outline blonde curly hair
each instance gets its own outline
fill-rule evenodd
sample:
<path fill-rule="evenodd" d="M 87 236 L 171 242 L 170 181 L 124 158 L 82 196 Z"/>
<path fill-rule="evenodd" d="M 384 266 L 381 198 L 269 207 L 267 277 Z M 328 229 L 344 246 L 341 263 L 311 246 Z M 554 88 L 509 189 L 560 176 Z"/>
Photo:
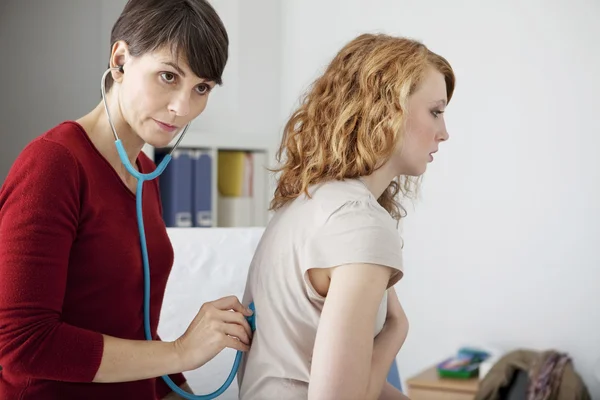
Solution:
<path fill-rule="evenodd" d="M 445 76 L 447 98 L 449 102 L 454 90 L 455 78 L 452 68 L 446 60 L 415 40 L 395 37 L 383 34 L 363 34 L 346 44 L 338 53 L 320 77 L 311 86 L 300 105 L 285 125 L 283 138 L 276 156 L 281 166 L 273 171 L 280 173 L 271 206 L 271 210 L 277 210 L 303 193 L 310 197 L 308 187 L 325 181 L 356 178 L 369 175 L 384 164 L 392 155 L 403 138 L 408 98 L 418 86 L 427 68 L 433 67 Z M 398 192 L 408 197 L 417 187 L 417 181 L 403 175 L 390 184 L 377 201 L 397 220 L 404 216 L 404 210 L 397 198 Z"/>

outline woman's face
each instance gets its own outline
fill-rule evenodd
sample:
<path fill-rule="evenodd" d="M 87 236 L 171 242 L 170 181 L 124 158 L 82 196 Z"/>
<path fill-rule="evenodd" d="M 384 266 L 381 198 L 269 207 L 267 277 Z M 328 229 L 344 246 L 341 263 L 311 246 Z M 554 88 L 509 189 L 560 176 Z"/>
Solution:
<path fill-rule="evenodd" d="M 434 154 L 438 151 L 440 142 L 448 140 L 449 136 L 445 124 L 443 115 L 447 102 L 446 86 L 444 76 L 434 68 L 430 68 L 425 74 L 417 90 L 409 97 L 406 128 L 403 140 L 397 152 L 393 157 L 394 168 L 398 175 L 417 176 L 422 175 L 426 170 L 428 163 L 433 162 Z"/>
<path fill-rule="evenodd" d="M 123 65 L 124 73 L 119 78 L 119 102 L 121 115 L 134 132 L 145 142 L 158 148 L 167 146 L 173 139 L 188 123 L 200 115 L 206 107 L 209 94 L 216 84 L 194 75 L 184 59 L 175 59 L 169 48 L 164 48 L 138 57 L 131 57 L 125 49 L 119 65 Z"/>

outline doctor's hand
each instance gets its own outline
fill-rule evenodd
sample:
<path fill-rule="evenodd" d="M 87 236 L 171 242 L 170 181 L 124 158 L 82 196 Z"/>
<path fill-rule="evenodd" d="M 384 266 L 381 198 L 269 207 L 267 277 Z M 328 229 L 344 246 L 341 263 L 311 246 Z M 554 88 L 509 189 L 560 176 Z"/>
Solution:
<path fill-rule="evenodd" d="M 200 367 L 212 359 L 224 349 L 229 348 L 241 351 L 248 351 L 251 343 L 252 331 L 246 319 L 247 316 L 251 316 L 252 312 L 243 306 L 234 295 L 203 304 L 198 313 L 184 334 L 173 343 L 183 371 L 189 371 Z"/>

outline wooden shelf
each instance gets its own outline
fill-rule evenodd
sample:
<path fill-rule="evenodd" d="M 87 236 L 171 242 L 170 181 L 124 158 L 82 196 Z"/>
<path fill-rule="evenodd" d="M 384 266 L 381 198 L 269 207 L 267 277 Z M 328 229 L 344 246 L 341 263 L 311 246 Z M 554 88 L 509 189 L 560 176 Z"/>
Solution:
<path fill-rule="evenodd" d="M 211 154 L 212 162 L 212 180 L 211 187 L 214 227 L 224 227 L 219 222 L 219 200 L 217 176 L 218 176 L 218 155 L 220 150 L 229 150 L 259 153 L 264 163 L 260 165 L 264 168 L 271 168 L 274 161 L 274 149 L 269 147 L 263 140 L 241 139 L 239 136 L 235 137 L 224 135 L 219 135 L 194 131 L 191 126 L 190 129 L 179 144 L 178 149 L 190 149 L 205 150 Z M 264 175 L 260 180 L 262 183 L 260 187 L 255 189 L 261 192 L 259 196 L 265 212 L 261 214 L 261 222 L 257 226 L 264 226 L 270 218 L 271 213 L 267 211 L 270 201 L 270 196 L 274 189 L 273 183 L 270 177 L 270 172 L 265 169 L 260 169 L 253 172 Z M 146 145 L 143 150 L 151 159 L 155 159 L 155 149 L 151 146 Z M 174 140 L 167 148 L 171 147 L 177 142 Z M 256 138 L 256 135 L 250 136 Z"/>
<path fill-rule="evenodd" d="M 477 392 L 479 383 L 479 379 L 476 377 L 468 379 L 457 379 L 443 378 L 439 377 L 435 366 L 434 366 L 407 380 L 408 392 L 408 396 L 413 400 L 473 400 Z"/>

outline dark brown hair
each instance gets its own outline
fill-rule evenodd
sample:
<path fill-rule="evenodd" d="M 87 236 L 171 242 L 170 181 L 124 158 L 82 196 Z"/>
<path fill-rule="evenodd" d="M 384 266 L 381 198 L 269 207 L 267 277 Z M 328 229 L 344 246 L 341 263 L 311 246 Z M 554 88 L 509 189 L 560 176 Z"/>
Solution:
<path fill-rule="evenodd" d="M 127 43 L 131 55 L 135 57 L 154 51 L 165 46 L 169 46 L 175 57 L 183 56 L 194 74 L 202 78 L 222 85 L 222 76 L 228 57 L 229 39 L 225 28 L 220 18 L 212 6 L 205 0 L 129 0 L 112 29 L 111 36 L 111 49 L 115 42 L 122 40 Z M 114 82 L 110 73 L 107 77 L 106 87 L 107 92 Z"/>

